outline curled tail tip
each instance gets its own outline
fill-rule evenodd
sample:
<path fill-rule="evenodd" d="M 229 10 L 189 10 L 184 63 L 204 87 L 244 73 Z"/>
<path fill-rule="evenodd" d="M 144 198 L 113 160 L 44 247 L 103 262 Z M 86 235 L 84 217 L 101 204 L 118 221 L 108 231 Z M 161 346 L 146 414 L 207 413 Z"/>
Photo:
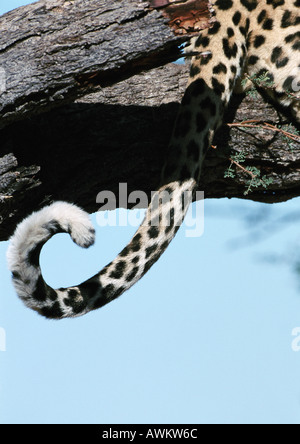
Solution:
<path fill-rule="evenodd" d="M 55 221 L 58 221 L 60 228 L 57 232 L 62 231 L 69 233 L 73 241 L 78 245 L 84 248 L 87 248 L 94 244 L 95 240 L 95 230 L 91 221 L 89 214 L 74 204 L 71 204 L 66 202 L 58 201 L 51 205 L 49 208 L 54 217 Z"/>
<path fill-rule="evenodd" d="M 17 227 L 11 238 L 7 253 L 7 260 L 10 270 L 13 270 L 18 264 L 26 259 L 29 253 L 42 245 L 55 234 L 64 232 L 69 233 L 73 241 L 80 246 L 86 248 L 95 243 L 95 231 L 88 214 L 76 205 L 60 201 L 56 202 L 33 213 L 21 222 Z"/>

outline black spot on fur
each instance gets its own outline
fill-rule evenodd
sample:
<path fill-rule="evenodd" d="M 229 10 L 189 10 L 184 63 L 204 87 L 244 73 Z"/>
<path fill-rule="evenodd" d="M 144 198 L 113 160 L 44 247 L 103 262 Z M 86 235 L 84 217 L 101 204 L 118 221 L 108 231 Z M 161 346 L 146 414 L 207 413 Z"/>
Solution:
<path fill-rule="evenodd" d="M 213 26 L 211 27 L 213 28 L 209 28 L 208 33 L 209 35 L 213 35 L 218 33 L 221 27 L 221 26 L 220 22 L 216 21 L 218 22 L 215 22 Z M 223 0 L 219 0 L 221 1 Z"/>
<path fill-rule="evenodd" d="M 159 231 L 157 227 L 152 226 L 148 231 L 148 234 L 151 239 L 157 238 L 159 235 Z"/>
<path fill-rule="evenodd" d="M 151 246 L 147 248 L 146 248 L 145 252 L 146 250 L 146 259 L 150 257 L 157 249 L 158 248 L 158 244 L 155 244 Z"/>
<path fill-rule="evenodd" d="M 34 246 L 34 248 L 28 252 L 27 257 L 27 262 L 31 265 L 36 266 L 34 267 L 39 267 L 39 259 L 41 251 L 42 248 L 45 243 L 45 241 L 42 241 Z"/>
<path fill-rule="evenodd" d="M 98 293 L 99 293 L 101 287 L 99 282 L 98 279 L 93 279 L 93 278 L 81 284 L 79 288 L 82 296 L 86 303 Z"/>
<path fill-rule="evenodd" d="M 78 314 L 80 313 L 86 308 L 87 304 L 87 297 L 86 299 L 82 293 L 78 290 L 80 289 L 68 289 L 67 292 L 68 297 L 64 298 L 63 303 L 67 306 L 71 308 L 74 314 Z"/>
<path fill-rule="evenodd" d="M 276 65 L 277 68 L 281 68 L 285 67 L 288 63 L 289 62 L 289 58 L 287 57 L 286 57 L 282 59 L 277 62 Z"/>
<path fill-rule="evenodd" d="M 130 251 L 129 247 L 127 246 L 121 251 L 120 255 L 121 257 L 125 257 L 128 256 L 128 255 Z"/>
<path fill-rule="evenodd" d="M 139 270 L 139 267 L 134 267 L 132 271 L 127 275 L 125 279 L 126 279 L 127 282 L 131 282 L 135 277 L 137 274 Z"/>
<path fill-rule="evenodd" d="M 217 9 L 223 10 L 227 10 L 233 7 L 233 1 L 231 0 L 217 0 L 215 3 L 215 5 L 219 8 Z"/>
<path fill-rule="evenodd" d="M 144 265 L 143 275 L 149 271 L 149 270 L 152 266 L 159 258 L 162 252 L 158 252 L 160 253 L 155 254 L 150 260 L 146 262 L 145 267 Z"/>
<path fill-rule="evenodd" d="M 212 54 L 208 54 L 208 55 L 202 57 L 200 63 L 201 66 L 206 65 L 209 63 L 213 56 Z"/>
<path fill-rule="evenodd" d="M 21 276 L 19 272 L 12 270 L 12 278 L 17 280 L 21 279 Z"/>
<path fill-rule="evenodd" d="M 273 19 L 269 18 L 265 20 L 262 27 L 265 30 L 271 30 L 273 29 L 274 21 Z"/>
<path fill-rule="evenodd" d="M 132 240 L 130 244 L 130 247 L 131 251 L 136 252 L 140 250 L 141 248 L 140 242 L 141 238 L 141 234 L 136 234 Z"/>
<path fill-rule="evenodd" d="M 112 300 L 117 298 L 118 297 L 125 291 L 125 287 L 122 286 L 118 288 L 116 288 L 111 284 L 108 285 L 108 286 L 102 289 L 102 293 L 100 297 L 96 299 L 96 300 L 93 306 L 93 309 L 98 309 L 102 307 Z"/>
<path fill-rule="evenodd" d="M 195 46 L 198 47 L 202 46 L 201 47 L 205 48 L 209 45 L 210 41 L 210 39 L 206 36 L 202 36 L 200 35 L 195 42 Z"/>
<path fill-rule="evenodd" d="M 190 76 L 193 77 L 198 76 L 196 75 L 200 74 L 201 71 L 198 65 L 194 64 L 191 67 L 190 72 Z"/>
<path fill-rule="evenodd" d="M 254 42 L 254 47 L 257 48 L 258 48 L 264 44 L 266 40 L 264 36 L 262 35 L 258 35 L 260 36 L 256 36 Z"/>
<path fill-rule="evenodd" d="M 173 190 L 171 186 L 169 186 L 165 188 L 164 191 L 164 192 L 169 194 L 171 196 L 172 195 L 174 190 Z"/>
<path fill-rule="evenodd" d="M 225 56 L 229 59 L 236 57 L 238 48 L 236 44 L 237 43 L 230 44 L 228 39 L 227 38 L 223 38 L 222 43 L 223 41 L 223 49 Z"/>
<path fill-rule="evenodd" d="M 110 284 L 105 287 L 103 287 L 102 292 L 101 298 L 102 298 L 106 299 L 106 303 L 108 299 L 109 300 L 113 299 L 115 292 L 115 286 L 112 284 Z"/>
<path fill-rule="evenodd" d="M 230 27 L 228 27 L 227 30 L 227 34 L 229 38 L 233 37 L 235 33 L 234 34 L 234 30 Z"/>
<path fill-rule="evenodd" d="M 260 57 L 254 56 L 250 56 L 248 60 L 248 64 L 250 65 L 254 65 L 258 62 L 259 58 Z"/>
<path fill-rule="evenodd" d="M 299 51 L 300 49 L 300 41 L 297 41 L 292 47 L 293 50 L 295 51 Z"/>
<path fill-rule="evenodd" d="M 285 11 L 282 17 L 281 26 L 282 28 L 286 28 L 292 26 L 296 26 L 300 24 L 300 17 L 298 16 L 295 17 L 290 11 Z"/>
<path fill-rule="evenodd" d="M 257 19 L 257 23 L 260 24 L 261 24 L 266 17 L 267 13 L 266 10 L 262 10 L 258 16 Z"/>
<path fill-rule="evenodd" d="M 40 275 L 36 283 L 36 287 L 32 294 L 32 298 L 37 301 L 42 302 L 46 301 L 47 297 L 47 286 L 41 275 Z M 55 290 L 50 289 L 53 291 Z"/>
<path fill-rule="evenodd" d="M 221 96 L 225 91 L 225 86 L 221 83 L 214 77 L 212 79 L 212 86 L 216 94 Z"/>
<path fill-rule="evenodd" d="M 60 307 L 60 305 L 58 301 L 51 306 L 49 307 L 44 307 L 40 310 L 40 314 L 46 317 L 47 318 L 54 319 L 58 319 L 63 317 L 63 313 Z"/>
<path fill-rule="evenodd" d="M 271 5 L 275 9 L 279 6 L 281 6 L 285 4 L 285 0 L 267 0 L 267 4 Z"/>
<path fill-rule="evenodd" d="M 236 27 L 240 22 L 242 16 L 240 12 L 238 11 L 236 11 L 232 19 L 233 22 Z"/>
<path fill-rule="evenodd" d="M 203 78 L 195 80 L 190 86 L 189 86 L 187 91 L 189 91 L 193 97 L 198 97 L 204 93 L 206 88 L 206 84 Z"/>
<path fill-rule="evenodd" d="M 102 296 L 99 296 L 101 297 L 97 298 L 93 306 L 94 311 L 95 310 L 100 308 L 106 305 L 109 301 Z"/>
<path fill-rule="evenodd" d="M 225 65 L 221 62 L 213 68 L 213 73 L 216 74 L 224 73 L 225 74 L 227 73 L 227 69 L 226 65 Z"/>
<path fill-rule="evenodd" d="M 116 265 L 114 270 L 111 272 L 109 277 L 115 279 L 119 279 L 123 276 L 126 266 L 126 262 L 124 261 L 119 261 Z"/>
<path fill-rule="evenodd" d="M 290 43 L 294 41 L 296 39 L 300 39 L 300 31 L 299 31 L 295 33 L 293 33 L 291 34 L 286 37 L 285 40 L 286 43 Z"/>
<path fill-rule="evenodd" d="M 247 10 L 251 12 L 252 11 L 256 9 L 258 5 L 258 0 L 241 0 L 241 4 L 245 6 L 247 9 Z"/>
<path fill-rule="evenodd" d="M 58 222 L 59 221 L 53 220 L 50 221 L 42 227 L 45 228 L 48 230 L 50 237 L 57 233 L 61 233 L 65 232 L 65 231 Z"/>
<path fill-rule="evenodd" d="M 175 216 L 175 212 L 174 208 L 171 208 L 167 216 L 167 218 L 169 225 L 166 227 L 165 232 L 167 234 L 171 231 L 174 226 L 175 221 L 174 214 Z"/>

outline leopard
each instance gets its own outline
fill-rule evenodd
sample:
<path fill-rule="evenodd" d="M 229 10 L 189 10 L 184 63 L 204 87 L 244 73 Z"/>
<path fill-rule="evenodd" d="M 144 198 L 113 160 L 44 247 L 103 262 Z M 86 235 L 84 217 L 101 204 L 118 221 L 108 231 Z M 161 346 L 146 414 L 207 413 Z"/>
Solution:
<path fill-rule="evenodd" d="M 165 251 L 180 227 L 197 189 L 205 156 L 212 144 L 215 133 L 222 124 L 225 112 L 235 91 L 247 88 L 247 83 L 256 77 L 266 74 L 273 87 L 257 86 L 258 91 L 266 100 L 285 111 L 296 124 L 300 124 L 300 0 L 216 0 L 213 5 L 214 19 L 212 25 L 190 39 L 185 51 L 190 55 L 190 74 L 167 150 L 168 154 L 161 175 L 160 185 L 152 196 L 143 221 L 130 241 L 117 256 L 97 274 L 80 284 L 73 287 L 54 289 L 45 282 L 40 265 L 40 255 L 42 247 L 54 234 L 64 232 L 69 234 L 74 242 L 85 249 L 95 242 L 95 231 L 87 213 L 76 205 L 61 201 L 55 202 L 31 214 L 19 224 L 10 240 L 7 256 L 14 286 L 18 295 L 27 306 L 46 318 L 57 319 L 80 316 L 102 307 L 120 296 L 142 278 Z M 164 193 L 169 195 L 168 199 L 161 198 Z"/>

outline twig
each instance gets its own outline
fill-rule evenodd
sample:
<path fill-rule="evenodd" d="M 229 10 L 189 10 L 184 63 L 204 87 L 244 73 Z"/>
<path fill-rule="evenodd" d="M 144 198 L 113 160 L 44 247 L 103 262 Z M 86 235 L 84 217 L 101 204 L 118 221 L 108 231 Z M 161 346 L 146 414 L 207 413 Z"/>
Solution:
<path fill-rule="evenodd" d="M 278 132 L 295 141 L 300 144 L 300 136 L 298 136 L 284 130 L 266 122 L 262 122 L 259 120 L 247 120 L 249 121 L 245 121 L 238 123 L 228 123 L 227 125 L 230 127 L 241 127 L 256 128 L 260 128 Z M 260 125 L 256 124 L 258 123 L 262 123 Z"/>
<path fill-rule="evenodd" d="M 245 172 L 246 173 L 250 175 L 254 180 L 257 176 L 257 175 L 243 167 L 243 166 L 231 158 L 228 159 L 231 161 L 231 165 L 234 164 L 239 168 Z"/>

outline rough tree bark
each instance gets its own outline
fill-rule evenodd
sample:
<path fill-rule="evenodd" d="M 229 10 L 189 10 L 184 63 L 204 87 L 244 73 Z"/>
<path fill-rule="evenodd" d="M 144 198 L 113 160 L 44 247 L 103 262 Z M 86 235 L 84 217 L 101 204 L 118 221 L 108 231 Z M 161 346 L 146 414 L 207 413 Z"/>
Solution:
<path fill-rule="evenodd" d="M 77 203 L 90 212 L 97 211 L 96 195 L 103 190 L 111 190 L 118 196 L 119 183 L 127 183 L 129 192 L 143 189 L 148 195 L 157 188 L 167 146 L 188 75 L 188 67 L 167 63 L 178 58 L 178 43 L 185 41 L 185 35 L 177 36 L 172 32 L 162 12 L 149 9 L 147 2 L 136 1 L 76 0 L 71 2 L 62 0 L 43 0 L 0 17 L 0 240 L 6 240 L 19 221 L 30 212 L 51 201 L 61 199 Z M 272 129 L 224 125 L 207 157 L 200 186 L 208 198 L 237 197 L 266 202 L 278 202 L 300 195 L 300 160 L 299 143 L 285 138 L 283 134 Z M 280 125 L 289 122 L 260 99 L 247 96 L 242 103 L 239 97 L 234 98 L 225 121 L 238 123 L 253 119 Z M 273 182 L 265 189 L 262 184 L 245 197 L 244 193 L 252 176 L 245 170 L 254 165 Z M 247 161 L 240 166 L 233 164 L 236 174 L 234 178 L 225 178 L 224 173 L 230 165 L 233 151 L 247 153 Z"/>

